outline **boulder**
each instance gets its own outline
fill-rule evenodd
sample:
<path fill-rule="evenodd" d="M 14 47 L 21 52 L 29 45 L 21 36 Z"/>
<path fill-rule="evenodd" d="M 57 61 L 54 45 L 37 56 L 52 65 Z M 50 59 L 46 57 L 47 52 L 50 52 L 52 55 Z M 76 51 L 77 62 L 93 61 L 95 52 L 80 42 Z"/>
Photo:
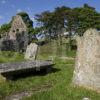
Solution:
<path fill-rule="evenodd" d="M 88 88 L 90 88 L 99 92 L 100 92 L 100 35 L 98 31 L 94 29 L 90 29 L 88 30 L 84 33 L 83 37 L 77 37 L 77 45 L 78 47 L 77 52 L 76 63 L 74 73 L 73 79 L 73 83 L 76 85 L 81 86 Z"/>
<path fill-rule="evenodd" d="M 31 60 L 35 60 L 37 52 L 38 46 L 36 43 L 30 43 L 32 44 L 28 45 L 25 53 L 25 59 Z"/>

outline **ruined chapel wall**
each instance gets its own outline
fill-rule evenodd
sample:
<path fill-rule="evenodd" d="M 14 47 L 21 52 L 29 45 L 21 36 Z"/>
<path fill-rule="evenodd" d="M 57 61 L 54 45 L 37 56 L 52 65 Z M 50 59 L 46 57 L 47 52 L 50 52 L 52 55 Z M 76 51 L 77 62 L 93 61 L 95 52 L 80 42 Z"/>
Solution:
<path fill-rule="evenodd" d="M 20 33 L 28 31 L 27 30 L 27 28 L 20 15 L 16 15 L 13 19 L 12 25 L 9 33 L 10 39 L 16 39 L 16 33 L 20 32 L 18 33 Z"/>

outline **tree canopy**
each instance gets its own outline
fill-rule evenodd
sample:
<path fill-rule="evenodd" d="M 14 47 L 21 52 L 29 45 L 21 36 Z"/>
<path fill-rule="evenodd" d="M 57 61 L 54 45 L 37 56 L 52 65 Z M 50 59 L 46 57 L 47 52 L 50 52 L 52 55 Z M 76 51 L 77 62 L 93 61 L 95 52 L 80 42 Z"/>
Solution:
<path fill-rule="evenodd" d="M 89 28 L 95 28 L 99 30 L 100 28 L 100 13 L 96 12 L 95 8 L 89 6 L 85 4 L 84 7 L 80 8 L 75 8 L 74 11 L 78 12 L 78 16 L 77 14 L 78 18 L 77 24 L 78 26 L 77 27 L 77 31 L 79 35 L 83 35 L 84 32 Z"/>
<path fill-rule="evenodd" d="M 20 15 L 28 28 L 32 28 L 33 26 L 33 22 L 29 17 L 29 15 L 25 12 L 19 12 L 21 13 L 17 13 L 17 15 Z"/>
<path fill-rule="evenodd" d="M 70 33 L 68 34 L 71 36 L 73 32 L 78 34 L 78 35 L 82 36 L 85 31 L 89 28 L 95 28 L 99 30 L 100 30 L 100 13 L 96 11 L 94 7 L 89 6 L 88 4 L 84 4 L 84 6 L 82 7 L 71 8 L 64 6 L 58 7 L 54 9 L 55 10 L 51 12 L 49 11 L 45 11 L 39 14 L 37 14 L 35 15 L 35 19 L 37 22 L 37 26 L 39 26 L 33 29 L 33 22 L 29 17 L 29 15 L 25 12 L 21 12 L 17 14 L 21 16 L 23 20 L 26 24 L 28 28 L 31 33 L 35 34 L 41 31 L 43 32 L 41 33 L 45 33 L 49 34 L 50 38 L 52 36 L 58 36 L 62 35 L 62 34 L 65 30 Z M 0 34 L 2 34 L 9 31 L 9 30 L 11 26 L 11 21 L 10 23 L 2 25 L 0 29 Z M 13 18 L 12 19 L 13 21 Z"/>
<path fill-rule="evenodd" d="M 89 28 L 95 28 L 99 30 L 100 28 L 100 13 L 97 12 L 94 7 L 89 6 L 88 4 L 84 4 L 84 6 L 83 7 L 71 8 L 64 6 L 55 8 L 55 10 L 51 12 L 49 11 L 45 11 L 40 14 L 37 14 L 35 17 L 35 18 L 41 27 L 43 27 L 43 28 L 46 32 L 53 33 L 56 35 L 56 34 L 58 35 L 62 33 L 63 28 L 70 33 L 71 36 L 72 32 L 74 32 L 81 36 L 82 36 L 85 31 Z"/>
<path fill-rule="evenodd" d="M 6 32 L 9 32 L 11 25 L 12 24 L 3 24 L 0 28 L 0 36 L 1 38 L 4 34 L 5 35 Z"/>

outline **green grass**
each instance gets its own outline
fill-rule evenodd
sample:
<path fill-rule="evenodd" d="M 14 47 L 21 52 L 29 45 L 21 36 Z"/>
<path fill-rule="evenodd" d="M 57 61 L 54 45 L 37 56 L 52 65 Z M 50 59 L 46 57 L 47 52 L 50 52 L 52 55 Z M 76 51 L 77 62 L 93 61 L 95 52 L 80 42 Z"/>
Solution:
<path fill-rule="evenodd" d="M 17 52 L 7 51 L 3 51 L 1 52 L 0 53 L 0 63 L 13 62 L 20 61 L 24 60 L 24 55 Z"/>
<path fill-rule="evenodd" d="M 46 81 L 47 80 L 48 80 L 50 84 L 51 81 L 52 87 L 46 91 L 42 91 L 37 93 L 32 93 L 34 94 L 30 97 L 24 99 L 26 100 L 82 100 L 82 98 L 87 97 L 92 99 L 90 100 L 100 100 L 100 94 L 98 94 L 95 92 L 87 90 L 83 88 L 74 87 L 71 85 L 73 73 L 73 70 L 74 61 L 70 60 L 66 62 L 60 59 L 58 59 L 56 60 L 56 64 L 55 68 L 58 68 L 60 71 L 47 75 Z M 72 66 L 70 66 L 68 65 L 67 67 L 67 62 L 73 64 Z"/>
<path fill-rule="evenodd" d="M 76 57 L 76 51 L 74 50 L 70 50 L 72 51 L 67 51 L 66 54 L 67 57 Z"/>
<path fill-rule="evenodd" d="M 37 59 L 52 59 L 52 56 L 55 64 L 51 73 L 45 75 L 41 74 L 35 74 L 32 76 L 31 76 L 24 78 L 19 79 L 15 81 L 11 81 L 1 82 L 0 85 L 0 100 L 2 100 L 7 96 L 12 95 L 18 93 L 20 93 L 24 91 L 32 92 L 32 94 L 30 97 L 26 97 L 22 99 L 25 100 L 82 100 L 82 98 L 87 97 L 91 99 L 89 100 L 100 100 L 100 94 L 99 94 L 94 91 L 85 89 L 81 87 L 75 87 L 72 85 L 72 81 L 74 66 L 75 62 L 73 58 L 73 60 L 63 59 L 58 55 L 53 52 L 51 51 L 55 50 L 55 46 L 56 44 L 51 43 L 46 45 L 45 45 L 39 48 L 38 55 L 37 54 Z M 16 56 L 13 56 L 14 54 L 10 52 L 5 52 L 1 54 L 0 55 L 0 62 L 8 62 L 19 61 L 23 60 L 23 55 L 18 53 L 17 54 L 15 53 Z M 76 55 L 76 51 L 67 51 L 65 57 L 75 57 Z M 60 53 L 60 48 L 59 50 Z M 51 48 L 52 47 L 54 48 Z M 56 52 L 57 53 L 58 51 Z"/>
<path fill-rule="evenodd" d="M 53 40 L 49 43 L 48 43 L 45 45 L 39 47 L 38 52 L 37 59 L 52 59 L 52 57 L 75 57 L 76 55 L 76 50 L 73 50 L 69 51 L 68 48 L 68 43 L 66 44 L 67 43 L 62 43 L 62 45 L 58 45 L 58 42 L 60 41 L 54 40 Z"/>
<path fill-rule="evenodd" d="M 24 100 L 82 100 L 82 98 L 87 97 L 91 98 L 91 100 L 100 100 L 100 94 L 97 93 L 93 91 L 84 89 L 85 88 L 78 87 L 74 87 L 71 85 L 72 81 L 74 65 L 74 60 L 67 60 L 67 61 L 56 58 L 55 61 L 56 65 L 53 67 L 55 68 L 52 73 L 51 73 L 44 75 L 35 75 L 25 78 L 20 79 L 16 81 L 9 81 L 0 84 L 0 95 L 1 99 L 0 100 L 2 100 L 5 96 L 13 94 L 22 92 L 23 91 L 30 91 L 32 92 L 32 96 L 30 97 L 25 97 Z M 71 65 L 68 64 L 70 63 Z"/>

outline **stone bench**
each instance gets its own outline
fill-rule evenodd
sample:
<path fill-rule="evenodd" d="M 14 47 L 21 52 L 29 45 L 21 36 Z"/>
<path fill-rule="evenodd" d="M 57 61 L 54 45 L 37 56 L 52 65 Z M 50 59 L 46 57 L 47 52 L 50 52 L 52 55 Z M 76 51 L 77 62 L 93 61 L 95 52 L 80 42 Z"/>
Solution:
<path fill-rule="evenodd" d="M 0 66 L 0 72 L 3 76 L 7 76 L 11 75 L 9 76 L 16 74 L 23 73 L 21 72 L 35 71 L 39 71 L 43 69 L 44 69 L 48 72 L 49 72 L 54 64 L 52 61 L 48 60 L 44 61 L 40 60 L 31 61 L 33 60 L 29 60 L 27 61 L 19 62 L 5 63 L 1 63 Z"/>

